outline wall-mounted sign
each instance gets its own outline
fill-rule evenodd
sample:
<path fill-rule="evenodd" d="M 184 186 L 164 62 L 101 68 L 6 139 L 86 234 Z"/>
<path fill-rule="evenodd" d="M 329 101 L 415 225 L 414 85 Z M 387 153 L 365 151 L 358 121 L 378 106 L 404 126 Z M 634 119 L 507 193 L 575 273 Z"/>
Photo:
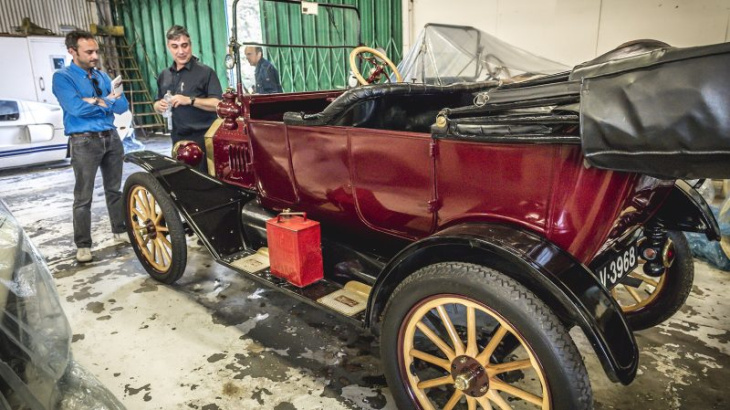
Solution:
<path fill-rule="evenodd" d="M 318 4 L 314 2 L 301 1 L 301 6 L 302 14 L 305 14 L 318 15 Z"/>

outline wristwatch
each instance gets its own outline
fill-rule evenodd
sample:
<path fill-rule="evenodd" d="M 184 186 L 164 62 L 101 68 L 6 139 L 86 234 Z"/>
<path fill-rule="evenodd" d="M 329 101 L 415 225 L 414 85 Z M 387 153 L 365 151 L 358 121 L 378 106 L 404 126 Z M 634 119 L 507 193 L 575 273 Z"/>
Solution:
<path fill-rule="evenodd" d="M 196 97 L 190 97 L 191 102 L 190 103 L 191 106 L 194 106 L 194 104 Z"/>

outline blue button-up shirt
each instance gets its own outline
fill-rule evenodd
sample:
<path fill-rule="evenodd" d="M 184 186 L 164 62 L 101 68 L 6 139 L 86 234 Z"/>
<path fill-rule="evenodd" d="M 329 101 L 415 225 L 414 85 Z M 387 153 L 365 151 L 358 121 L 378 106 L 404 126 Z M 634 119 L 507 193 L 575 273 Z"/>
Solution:
<path fill-rule="evenodd" d="M 63 118 L 66 136 L 75 133 L 104 131 L 114 129 L 114 114 L 122 114 L 130 108 L 128 102 L 124 94 L 116 99 L 105 98 L 112 92 L 111 80 L 108 75 L 101 71 L 93 69 L 89 72 L 71 62 L 70 65 L 54 73 L 52 89 L 63 110 Z M 107 107 L 90 104 L 82 99 L 97 97 L 103 99 Z M 97 78 L 102 95 L 97 96 L 91 78 Z"/>

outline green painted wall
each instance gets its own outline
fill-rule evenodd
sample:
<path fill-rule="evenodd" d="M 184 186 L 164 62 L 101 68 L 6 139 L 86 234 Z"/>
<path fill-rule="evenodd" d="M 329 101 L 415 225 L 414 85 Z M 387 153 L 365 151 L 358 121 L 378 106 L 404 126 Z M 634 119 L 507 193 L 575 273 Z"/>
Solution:
<path fill-rule="evenodd" d="M 166 48 L 165 32 L 173 24 L 183 24 L 190 33 L 194 51 L 203 63 L 215 69 L 223 86 L 227 85 L 224 63 L 229 33 L 226 21 L 225 0 L 112 0 L 117 7 L 116 24 L 123 25 L 128 43 L 133 44 L 136 58 L 152 95 L 156 95 L 156 78 L 160 71 L 172 62 Z M 342 80 L 349 70 L 342 62 L 346 60 L 349 50 L 287 50 L 270 48 L 268 57 L 280 69 L 284 90 L 288 92 L 330 88 L 343 85 Z M 397 65 L 402 55 L 402 14 L 401 0 L 330 0 L 326 3 L 354 5 L 359 8 L 363 43 L 371 47 L 382 47 Z M 272 5 L 267 0 L 260 0 L 262 24 L 264 28 L 264 41 L 316 41 L 324 45 L 338 39 L 326 38 L 329 34 L 317 29 L 317 25 L 310 16 L 302 16 L 298 6 Z M 337 24 L 341 26 L 348 43 L 357 44 L 356 30 L 345 12 L 333 15 Z"/>
<path fill-rule="evenodd" d="M 223 62 L 227 51 L 228 35 L 224 0 L 115 0 L 117 7 L 116 24 L 123 25 L 128 44 L 133 44 L 136 58 L 153 98 L 157 95 L 156 79 L 161 70 L 172 65 L 172 59 L 167 51 L 165 33 L 174 24 L 184 25 L 190 33 L 194 54 L 205 64 L 215 69 L 223 86 L 226 86 L 226 70 Z"/>
<path fill-rule="evenodd" d="M 352 10 L 320 6 L 318 15 L 301 15 L 300 5 L 274 2 L 270 0 L 260 0 L 264 44 L 316 44 L 326 46 L 349 44 L 358 45 L 357 20 L 356 15 Z M 315 50 L 298 48 L 268 47 L 265 56 L 278 68 L 283 88 L 285 92 L 344 88 L 350 71 L 347 61 L 351 48 L 324 48 Z M 356 6 L 359 12 L 362 43 L 367 46 L 386 50 L 386 54 L 398 65 L 402 57 L 402 0 L 329 0 L 318 3 L 323 4 L 339 4 Z M 336 30 L 324 29 L 336 26 Z"/>

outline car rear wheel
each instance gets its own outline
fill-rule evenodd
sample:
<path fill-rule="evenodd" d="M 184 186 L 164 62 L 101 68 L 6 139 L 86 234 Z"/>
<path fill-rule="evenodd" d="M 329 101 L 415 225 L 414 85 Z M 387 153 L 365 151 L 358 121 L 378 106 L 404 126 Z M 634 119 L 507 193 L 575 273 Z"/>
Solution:
<path fill-rule="evenodd" d="M 674 254 L 674 262 L 658 277 L 651 277 L 644 274 L 641 265 L 631 273 L 619 284 L 611 290 L 612 295 L 619 303 L 630 326 L 634 330 L 641 330 L 653 327 L 663 322 L 672 316 L 684 305 L 691 291 L 694 275 L 694 267 L 692 255 L 687 239 L 681 232 L 670 231 L 667 236 L 672 242 Z"/>
<path fill-rule="evenodd" d="M 145 269 L 152 278 L 167 284 L 172 284 L 180 278 L 185 270 L 187 259 L 187 252 L 184 228 L 180 217 L 169 196 L 153 176 L 146 173 L 135 173 L 128 178 L 125 184 L 124 191 L 127 228 L 134 251 Z"/>
<path fill-rule="evenodd" d="M 399 408 L 442 409 L 521 409 L 592 408 L 592 394 L 586 370 L 578 351 L 564 326 L 544 303 L 522 285 L 498 272 L 482 266 L 464 263 L 439 263 L 421 269 L 407 278 L 396 288 L 385 309 L 381 337 L 381 356 L 388 384 Z"/>

